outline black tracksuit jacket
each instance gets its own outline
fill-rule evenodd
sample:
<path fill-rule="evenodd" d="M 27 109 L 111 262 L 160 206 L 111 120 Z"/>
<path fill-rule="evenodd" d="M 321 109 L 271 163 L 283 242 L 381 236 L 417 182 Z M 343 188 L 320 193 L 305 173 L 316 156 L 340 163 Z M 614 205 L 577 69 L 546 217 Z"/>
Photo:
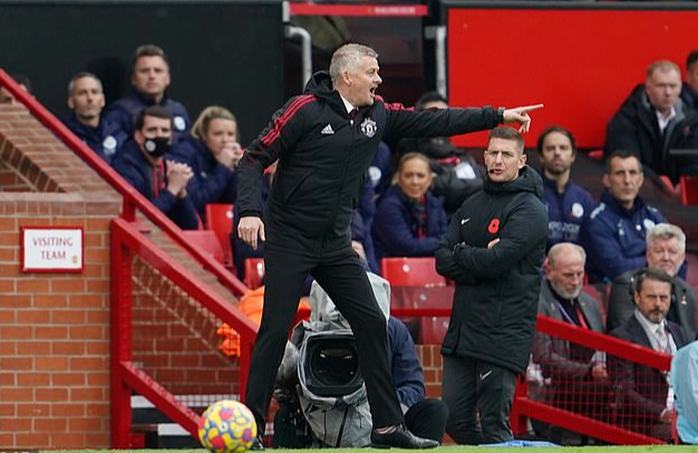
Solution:
<path fill-rule="evenodd" d="M 305 252 L 317 256 L 350 245 L 350 221 L 364 185 L 366 171 L 381 141 L 405 137 L 434 136 L 447 136 L 494 128 L 498 123 L 496 110 L 490 107 L 417 112 L 397 104 L 388 104 L 377 96 L 373 105 L 360 108 L 357 117 L 351 121 L 339 93 L 333 89 L 328 72 L 319 72 L 309 81 L 304 94 L 292 98 L 274 114 L 270 123 L 248 147 L 238 167 L 239 181 L 238 205 L 240 216 L 261 216 L 260 185 L 262 172 L 278 158 L 279 162 L 267 206 L 265 222 L 266 248 Z"/>

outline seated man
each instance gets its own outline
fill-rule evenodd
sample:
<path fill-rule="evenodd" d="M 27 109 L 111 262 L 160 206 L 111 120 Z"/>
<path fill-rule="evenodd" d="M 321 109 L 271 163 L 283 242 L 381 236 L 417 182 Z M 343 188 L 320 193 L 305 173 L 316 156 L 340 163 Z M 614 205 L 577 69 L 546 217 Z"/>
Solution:
<path fill-rule="evenodd" d="M 645 84 L 637 86 L 608 124 L 607 128 L 606 143 L 604 149 L 606 156 L 617 150 L 630 150 L 636 153 L 644 165 L 658 175 L 667 175 L 675 185 L 680 176 L 686 174 L 698 174 L 698 156 L 674 156 L 668 152 L 673 149 L 689 149 L 698 148 L 698 112 L 686 105 L 680 97 L 681 87 L 681 73 L 679 67 L 673 62 L 663 60 L 654 62 L 647 69 Z"/>
<path fill-rule="evenodd" d="M 639 195 L 644 180 L 643 167 L 638 157 L 629 151 L 616 151 L 607 158 L 603 182 L 605 189 L 600 198 L 600 204 L 591 214 L 590 218 L 582 227 L 582 244 L 588 254 L 589 283 L 611 283 L 616 277 L 624 272 L 644 266 L 646 246 L 645 239 L 646 233 L 658 223 L 666 222 L 665 216 L 655 208 L 646 204 Z"/>
<path fill-rule="evenodd" d="M 172 140 L 171 114 L 161 106 L 152 106 L 143 109 L 137 118 L 134 139 L 126 143 L 117 155 L 113 162 L 114 169 L 182 229 L 199 229 L 199 219 L 193 204 L 188 196 L 186 188 L 189 181 L 194 175 L 189 165 L 174 162 L 166 159 Z"/>
<path fill-rule="evenodd" d="M 605 407 L 603 396 L 609 394 L 611 390 L 604 357 L 595 351 L 558 338 L 537 332 L 535 338 L 533 354 L 533 362 L 540 366 L 544 378 L 549 379 L 549 384 L 543 388 L 543 398 L 549 403 L 567 410 L 594 418 L 603 418 Z M 578 245 L 566 242 L 553 245 L 550 249 L 539 299 L 538 313 L 581 328 L 603 333 L 603 317 L 601 307 L 595 299 L 582 291 L 586 254 L 583 248 Z"/>
<path fill-rule="evenodd" d="M 399 319 L 389 316 L 389 286 L 386 280 L 368 273 L 382 311 L 388 316 L 388 339 L 391 370 L 401 407 L 405 415 L 405 423 L 415 435 L 441 442 L 444 433 L 447 417 L 447 409 L 440 400 L 425 397 L 424 375 L 413 341 L 407 328 Z M 283 386 L 283 396 L 276 392 L 279 408 L 275 417 L 275 427 L 274 446 L 284 448 L 304 448 L 309 446 L 324 447 L 366 446 L 370 444 L 370 432 L 371 424 L 369 411 L 356 410 L 349 417 L 345 406 L 326 409 L 322 416 L 328 418 L 319 423 L 310 423 L 311 429 L 303 418 L 311 416 L 312 410 L 298 407 L 299 401 L 295 389 L 300 387 L 303 398 L 304 387 L 311 387 L 307 382 L 300 386 L 286 382 Z M 295 329 L 292 341 L 299 345 L 316 329 L 327 330 L 348 329 L 348 324 L 322 289 L 317 283 L 313 283 L 310 295 L 311 311 L 311 322 Z M 302 367 L 303 360 L 287 352 L 281 367 L 288 369 L 290 362 L 300 361 Z M 333 432 L 334 423 L 329 418 L 339 416 L 340 432 Z M 342 380 L 335 369 L 330 378 L 335 385 Z M 291 375 L 297 378 L 295 367 L 291 367 Z M 364 397 L 361 404 L 368 404 Z M 316 389 L 319 382 L 314 382 Z M 301 345 L 301 354 L 304 349 Z"/>
<path fill-rule="evenodd" d="M 694 337 L 698 329 L 696 317 L 696 294 L 692 287 L 683 279 L 677 275 L 685 259 L 686 237 L 683 231 L 677 226 L 661 222 L 649 231 L 646 238 L 646 263 L 648 267 L 661 269 L 674 278 L 672 288 L 672 299 L 667 319 L 681 325 L 690 338 Z M 644 268 L 627 271 L 616 278 L 613 282 L 608 302 L 607 328 L 609 332 L 619 326 L 632 315 L 635 308 L 632 289 L 634 275 L 639 272 L 643 272 Z"/>
<path fill-rule="evenodd" d="M 596 206 L 596 202 L 587 190 L 571 181 L 571 169 L 576 157 L 577 151 L 576 140 L 570 131 L 560 126 L 551 126 L 541 133 L 538 139 L 537 148 L 544 185 L 543 200 L 548 213 L 548 233 L 547 248 L 550 249 L 554 244 L 564 242 L 571 242 L 579 244 L 581 227 Z"/>
<path fill-rule="evenodd" d="M 621 403 L 623 423 L 629 429 L 664 440 L 669 440 L 674 414 L 673 405 L 674 395 L 669 385 L 667 373 L 645 365 L 609 356 L 609 370 L 622 395 Z M 636 276 L 634 291 L 635 311 L 625 322 L 609 334 L 623 340 L 646 347 L 655 351 L 673 356 L 677 350 L 687 344 L 687 338 L 680 325 L 666 319 L 671 303 L 672 278 L 662 270 L 648 267 L 644 272 Z"/>
<path fill-rule="evenodd" d="M 68 95 L 67 104 L 73 114 L 64 120 L 64 124 L 79 138 L 85 143 L 99 156 L 110 164 L 115 154 L 127 139 L 128 135 L 120 129 L 118 124 L 105 120 L 101 120 L 101 114 L 105 104 L 105 98 L 102 83 L 98 77 L 88 72 L 80 72 L 73 77 L 68 85 Z"/>
<path fill-rule="evenodd" d="M 190 130 L 190 117 L 184 105 L 168 97 L 167 92 L 171 80 L 168 59 L 163 49 L 155 45 L 150 44 L 137 47 L 133 60 L 133 69 L 131 81 L 133 90 L 130 94 L 110 104 L 104 113 L 103 120 L 113 122 L 119 125 L 121 130 L 130 137 L 134 130 L 134 124 L 140 111 L 146 107 L 156 105 L 161 106 L 171 113 L 174 128 L 173 142 L 177 142 Z"/>

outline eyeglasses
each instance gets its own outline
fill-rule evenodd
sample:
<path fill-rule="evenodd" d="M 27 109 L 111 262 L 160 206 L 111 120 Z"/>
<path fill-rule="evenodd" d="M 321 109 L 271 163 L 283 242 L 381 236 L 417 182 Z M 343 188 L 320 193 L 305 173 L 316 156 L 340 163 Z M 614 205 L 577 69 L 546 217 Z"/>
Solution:
<path fill-rule="evenodd" d="M 503 160 L 512 160 L 517 158 L 517 154 L 513 151 L 507 151 L 491 150 L 487 149 L 484 153 L 486 157 L 488 157 L 492 159 L 496 159 L 500 154 Z"/>

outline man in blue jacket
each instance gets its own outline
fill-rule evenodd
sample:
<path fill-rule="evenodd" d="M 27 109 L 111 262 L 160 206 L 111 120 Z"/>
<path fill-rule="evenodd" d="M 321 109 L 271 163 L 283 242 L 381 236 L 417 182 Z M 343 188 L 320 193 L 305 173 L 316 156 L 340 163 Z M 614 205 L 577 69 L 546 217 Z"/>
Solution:
<path fill-rule="evenodd" d="M 64 120 L 64 124 L 79 138 L 107 163 L 111 163 L 115 154 L 124 143 L 128 136 L 117 124 L 108 120 L 101 119 L 101 114 L 105 104 L 105 98 L 101 81 L 97 76 L 88 72 L 80 72 L 73 77 L 69 83 L 67 103 L 73 114 Z"/>
<path fill-rule="evenodd" d="M 133 133 L 136 119 L 141 110 L 148 106 L 159 105 L 171 113 L 174 128 L 173 135 L 173 142 L 177 142 L 188 133 L 191 126 L 190 117 L 184 105 L 168 97 L 167 92 L 171 79 L 168 61 L 165 52 L 159 46 L 148 44 L 137 48 L 133 60 L 133 71 L 131 81 L 133 88 L 132 92 L 126 96 L 110 104 L 104 114 L 104 120 L 118 124 L 121 130 L 130 137 Z"/>
<path fill-rule="evenodd" d="M 666 222 L 666 217 L 657 209 L 646 204 L 639 195 L 644 180 L 643 167 L 638 157 L 630 151 L 621 150 L 611 153 L 606 162 L 606 171 L 603 177 L 604 191 L 601 196 L 600 203 L 582 228 L 582 243 L 588 254 L 589 283 L 611 283 L 616 277 L 625 272 L 645 266 L 646 233 L 657 224 Z"/>
<path fill-rule="evenodd" d="M 436 112 L 414 112 L 396 104 L 388 104 L 375 93 L 381 83 L 377 55 L 373 49 L 357 44 L 346 44 L 334 52 L 329 72 L 318 72 L 308 83 L 305 94 L 293 98 L 274 114 L 271 122 L 247 149 L 238 167 L 240 218 L 238 231 L 242 240 L 255 248 L 260 240 L 265 242 L 266 288 L 263 317 L 252 356 L 245 401 L 257 418 L 258 426 L 263 429 L 276 374 L 296 311 L 306 276 L 310 273 L 330 296 L 355 331 L 360 364 L 366 385 L 373 423 L 371 443 L 377 447 L 434 448 L 439 442 L 414 436 L 406 427 L 390 373 L 385 317 L 381 313 L 361 262 L 351 247 L 349 224 L 360 195 L 367 169 L 382 139 L 404 136 L 447 136 L 488 129 L 505 122 L 519 122 L 523 131 L 530 128 L 529 112 L 542 106 L 513 108 L 449 109 Z M 261 221 L 260 183 L 263 170 L 278 159 L 279 164 L 268 202 L 265 222 Z"/>
<path fill-rule="evenodd" d="M 547 249 L 558 243 L 565 242 L 580 243 L 580 229 L 595 207 L 596 203 L 590 193 L 585 189 L 571 180 L 571 169 L 577 154 L 576 140 L 570 131 L 560 126 L 551 126 L 541 133 L 538 139 L 537 147 L 544 187 L 543 201 L 548 213 L 548 234 Z"/>
<path fill-rule="evenodd" d="M 161 106 L 151 106 L 141 111 L 137 118 L 134 139 L 128 142 L 117 155 L 113 163 L 114 169 L 182 229 L 199 229 L 199 220 L 196 210 L 187 193 L 187 185 L 194 173 L 188 165 L 166 159 L 172 140 L 172 118 L 169 112 Z"/>

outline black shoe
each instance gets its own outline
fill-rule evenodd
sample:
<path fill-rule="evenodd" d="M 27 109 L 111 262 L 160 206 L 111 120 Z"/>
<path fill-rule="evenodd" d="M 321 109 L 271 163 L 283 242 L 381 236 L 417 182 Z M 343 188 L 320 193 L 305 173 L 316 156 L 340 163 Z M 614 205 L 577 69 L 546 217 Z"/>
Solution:
<path fill-rule="evenodd" d="M 250 448 L 251 451 L 262 451 L 265 449 L 262 442 L 261 436 L 257 436 L 259 437 L 256 437 L 252 444 Z"/>
<path fill-rule="evenodd" d="M 440 443 L 434 440 L 417 437 L 408 430 L 404 424 L 402 424 L 395 427 L 395 431 L 381 434 L 374 431 L 371 432 L 371 446 L 375 448 L 386 448 L 421 449 L 426 449 L 438 447 Z"/>

